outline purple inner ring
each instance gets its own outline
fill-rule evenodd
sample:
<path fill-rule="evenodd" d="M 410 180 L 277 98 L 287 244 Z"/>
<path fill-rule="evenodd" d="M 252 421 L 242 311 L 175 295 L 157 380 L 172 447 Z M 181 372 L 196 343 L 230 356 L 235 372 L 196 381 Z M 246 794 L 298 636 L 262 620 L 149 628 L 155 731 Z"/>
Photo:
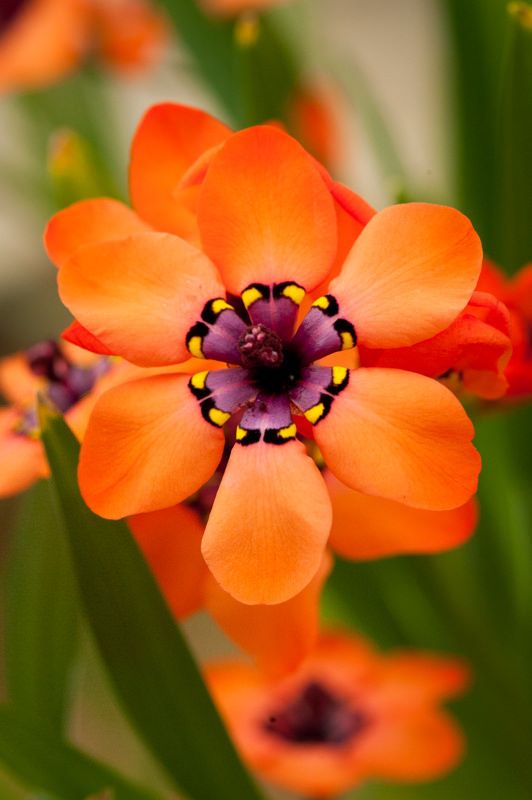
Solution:
<path fill-rule="evenodd" d="M 335 746 L 344 745 L 365 730 L 370 721 L 367 715 L 359 709 L 355 709 L 344 699 L 338 696 L 317 680 L 312 680 L 304 686 L 296 697 L 283 708 L 273 713 L 263 725 L 265 731 L 290 743 L 312 745 L 325 744 Z"/>

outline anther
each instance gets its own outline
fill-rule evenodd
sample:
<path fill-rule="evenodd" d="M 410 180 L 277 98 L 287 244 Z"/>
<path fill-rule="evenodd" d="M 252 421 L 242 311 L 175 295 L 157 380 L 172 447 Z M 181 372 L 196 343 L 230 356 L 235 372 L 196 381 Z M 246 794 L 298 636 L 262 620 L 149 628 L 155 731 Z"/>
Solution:
<path fill-rule="evenodd" d="M 258 324 L 249 326 L 239 339 L 239 349 L 242 355 L 243 365 L 248 368 L 263 366 L 269 368 L 274 368 L 282 364 L 284 356 L 283 349 L 283 343 L 279 336 L 262 324 Z"/>

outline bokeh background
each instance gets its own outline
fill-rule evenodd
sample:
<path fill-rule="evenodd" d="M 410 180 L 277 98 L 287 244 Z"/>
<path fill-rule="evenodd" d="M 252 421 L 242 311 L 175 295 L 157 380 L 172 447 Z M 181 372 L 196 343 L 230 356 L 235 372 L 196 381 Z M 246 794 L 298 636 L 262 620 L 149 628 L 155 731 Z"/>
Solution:
<path fill-rule="evenodd" d="M 531 258 L 532 24 L 525 5 L 491 0 L 310 0 L 290 3 L 270 14 L 273 23 L 292 48 L 301 73 L 327 96 L 335 128 L 332 170 L 337 176 L 378 207 L 410 198 L 455 204 L 472 217 L 489 255 L 511 274 Z M 532 491 L 531 414 L 526 401 L 517 406 L 477 410 L 478 444 L 486 461 L 480 489 L 481 522 L 475 538 L 459 551 L 435 557 L 397 558 L 373 564 L 338 563 L 324 599 L 324 618 L 367 632 L 383 648 L 407 645 L 459 654 L 471 663 L 475 679 L 472 691 L 454 706 L 468 736 L 468 753 L 461 768 L 435 785 L 399 787 L 373 784 L 351 795 L 362 800 L 447 800 L 451 798 L 529 800 L 532 796 Z M 0 353 L 6 354 L 57 334 L 70 320 L 56 297 L 54 270 L 45 257 L 41 241 L 45 221 L 65 200 L 65 189 L 52 169 L 58 131 L 66 128 L 79 132 L 99 156 L 104 182 L 118 194 L 126 194 L 128 143 L 146 106 L 164 99 L 197 105 L 232 123 L 227 107 L 198 73 L 196 56 L 174 30 L 161 60 L 148 69 L 124 77 L 92 61 L 56 86 L 38 92 L 6 93 L 0 99 Z M 117 709 L 88 635 L 82 643 L 73 689 L 72 737 L 85 747 L 148 783 L 161 781 L 157 770 Z M 201 656 L 223 653 L 229 646 L 206 618 L 199 616 L 186 625 L 193 646 Z M 10 547 L 17 502 L 2 502 L 0 513 L 4 583 L 12 555 Z M 29 796 L 6 775 L 0 776 L 0 797 L 12 800 Z"/>

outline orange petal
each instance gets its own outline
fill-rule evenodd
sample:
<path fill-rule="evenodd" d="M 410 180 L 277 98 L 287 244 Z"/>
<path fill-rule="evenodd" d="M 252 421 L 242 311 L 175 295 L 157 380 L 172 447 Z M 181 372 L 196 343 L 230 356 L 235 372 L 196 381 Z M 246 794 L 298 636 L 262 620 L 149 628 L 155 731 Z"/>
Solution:
<path fill-rule="evenodd" d="M 309 584 L 291 600 L 275 605 L 249 605 L 238 602 L 223 590 L 211 576 L 206 585 L 206 608 L 228 636 L 255 659 L 260 669 L 271 675 L 277 675 L 289 672 L 296 668 L 312 649 L 316 641 L 319 623 L 319 598 L 323 584 L 332 566 L 332 558 L 325 552 L 320 568 Z"/>
<path fill-rule="evenodd" d="M 111 389 L 100 398 L 93 411 L 82 447 L 79 468 L 80 487 L 87 504 L 102 517 L 115 518 L 162 509 L 177 504 L 197 490 L 214 472 L 222 456 L 224 441 L 223 430 L 207 423 L 203 418 L 198 404 L 188 388 L 188 376 L 167 374 L 136 380 Z"/>
<path fill-rule="evenodd" d="M 385 780 L 400 781 L 426 781 L 440 777 L 457 765 L 463 756 L 465 745 L 464 738 L 456 723 L 443 711 L 427 709 L 424 713 L 406 712 L 397 719 L 390 715 L 390 719 L 381 721 L 381 724 L 368 729 L 367 735 L 361 739 L 358 755 L 359 761 L 368 776 Z"/>
<path fill-rule="evenodd" d="M 231 133 L 230 129 L 214 118 L 202 111 L 173 103 L 161 103 L 150 108 L 143 118 L 136 132 L 132 145 L 130 169 L 130 190 L 133 204 L 141 216 L 159 230 L 171 232 L 188 238 L 196 224 L 189 209 L 178 201 L 180 181 L 196 160 L 208 150 L 225 140 Z"/>
<path fill-rule="evenodd" d="M 41 443 L 28 437 L 14 433 L 13 429 L 21 417 L 15 409 L 3 407 L 0 411 L 0 498 L 12 496 L 26 489 L 41 477 L 47 475 L 47 467 Z"/>
<path fill-rule="evenodd" d="M 432 553 L 448 550 L 465 542 L 474 532 L 478 517 L 477 504 L 473 499 L 458 508 L 445 511 L 434 511 L 410 507 L 394 501 L 359 493 L 347 487 L 327 472 L 325 477 L 331 496 L 333 511 L 333 524 L 331 532 L 330 545 L 335 552 L 348 559 L 361 560 L 380 558 L 405 553 Z"/>
<path fill-rule="evenodd" d="M 20 408 L 24 408 L 33 404 L 38 390 L 42 385 L 42 381 L 31 371 L 25 352 L 20 352 L 0 359 L 0 392 L 4 399 Z"/>
<path fill-rule="evenodd" d="M 67 342 L 90 352 L 102 355 L 112 355 L 108 347 L 78 322 L 74 320 L 61 334 L 62 339 Z"/>
<path fill-rule="evenodd" d="M 234 446 L 208 521 L 202 545 L 205 560 L 220 585 L 236 599 L 247 604 L 280 603 L 295 596 L 310 582 L 320 566 L 331 523 L 331 506 L 326 487 L 315 464 L 306 454 L 302 443 L 293 440 L 280 445 L 260 443 L 244 446 L 238 444 Z"/>
<path fill-rule="evenodd" d="M 60 269 L 80 248 L 114 239 L 120 239 L 133 234 L 150 230 L 149 226 L 141 220 L 136 213 L 121 202 L 109 198 L 97 198 L 78 202 L 60 211 L 54 215 L 48 224 L 44 236 L 44 244 L 50 260 Z"/>
<path fill-rule="evenodd" d="M 170 608 L 177 619 L 188 616 L 202 607 L 204 598 L 204 585 L 209 573 L 201 553 L 201 540 L 203 529 L 199 516 L 190 506 L 178 505 L 170 508 L 146 514 L 136 515 L 128 519 L 128 523 L 140 547 L 154 574 Z"/>
<path fill-rule="evenodd" d="M 167 24 L 162 14 L 158 14 L 155 5 L 145 0 L 92 0 L 95 30 L 94 34 L 99 55 L 114 68 L 127 72 L 148 67 L 163 55 L 163 47 L 167 38 Z"/>
<path fill-rule="evenodd" d="M 340 303 L 342 316 L 347 316 L 355 324 L 360 344 L 371 347 L 398 347 L 412 344 L 430 337 L 447 327 L 466 305 L 475 287 L 481 267 L 482 251 L 480 241 L 469 220 L 455 209 L 422 203 L 410 203 L 387 208 L 375 215 L 364 228 L 347 258 L 341 273 L 330 285 L 330 290 Z"/>
<path fill-rule="evenodd" d="M 0 43 L 0 91 L 6 91 L 39 88 L 53 82 L 74 68 L 80 61 L 89 44 L 89 27 L 88 4 L 83 0 L 34 0 L 26 2 L 6 31 L 3 31 Z"/>
<path fill-rule="evenodd" d="M 230 292 L 239 293 L 251 283 L 296 282 L 308 290 L 317 285 L 331 268 L 336 250 L 337 236 L 333 201 L 312 159 L 295 140 L 273 126 L 258 126 L 243 131 L 230 137 L 214 158 L 207 173 L 200 198 L 198 222 L 205 251 L 219 267 Z"/>
<path fill-rule="evenodd" d="M 76 253 L 59 272 L 58 279 L 60 293 L 63 301 L 77 319 L 111 351 L 141 366 L 157 366 L 176 363 L 189 357 L 185 341 L 186 333 L 199 316 L 203 306 L 208 299 L 224 296 L 224 289 L 213 266 L 202 253 L 183 240 L 171 235 L 156 233 L 140 233 L 124 239 L 104 242 L 84 248 Z"/>
<path fill-rule="evenodd" d="M 471 678 L 470 670 L 464 662 L 454 658 L 447 658 L 417 651 L 406 651 L 395 650 L 383 660 L 380 673 L 383 684 L 380 693 L 383 704 L 393 704 L 397 709 L 399 705 L 406 709 L 412 709 L 415 704 L 425 704 L 460 695 L 469 685 Z"/>
<path fill-rule="evenodd" d="M 314 435 L 329 468 L 341 481 L 356 490 L 421 508 L 442 510 L 454 508 L 465 503 L 476 491 L 478 473 L 480 469 L 480 458 L 471 441 L 475 430 L 458 400 L 450 391 L 436 381 L 417 374 L 393 369 L 360 369 L 350 373 L 349 384 L 335 400 L 330 413 L 315 426 Z"/>

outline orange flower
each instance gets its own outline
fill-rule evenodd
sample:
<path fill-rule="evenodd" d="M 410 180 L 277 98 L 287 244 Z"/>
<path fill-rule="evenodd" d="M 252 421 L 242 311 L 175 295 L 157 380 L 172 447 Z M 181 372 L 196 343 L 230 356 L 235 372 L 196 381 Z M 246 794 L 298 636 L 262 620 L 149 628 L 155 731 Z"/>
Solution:
<path fill-rule="evenodd" d="M 201 543 L 204 527 L 200 511 L 212 504 L 208 497 L 210 487 L 206 487 L 191 503 L 129 518 L 128 523 L 151 568 L 170 607 L 177 619 L 181 619 L 202 608 L 208 611 L 228 636 L 255 659 L 260 668 L 272 675 L 284 674 L 295 669 L 312 649 L 317 639 L 319 620 L 319 599 L 322 586 L 331 568 L 331 558 L 326 552 L 315 578 L 299 594 L 284 603 L 273 605 L 246 605 L 235 600 L 220 587 L 209 572 L 201 552 Z"/>
<path fill-rule="evenodd" d="M 355 560 L 367 560 L 403 554 L 427 554 L 445 551 L 463 544 L 474 532 L 478 519 L 478 507 L 474 498 L 458 508 L 442 511 L 437 511 L 415 508 L 394 501 L 362 494 L 351 489 L 339 481 L 330 473 L 326 471 L 324 477 L 331 496 L 333 520 L 329 543 L 330 549 L 345 558 Z"/>
<path fill-rule="evenodd" d="M 147 65 L 157 54 L 165 38 L 165 27 L 159 15 L 145 0 L 5 0 L 0 11 L 0 91 L 31 89 L 45 86 L 61 78 L 76 67 L 89 52 L 95 51 L 111 66 L 121 69 Z"/>
<path fill-rule="evenodd" d="M 251 604 L 282 602 L 299 593 L 318 571 L 333 516 L 324 480 L 298 440 L 292 414 L 306 417 L 330 470 L 351 489 L 428 509 L 443 510 L 460 506 L 474 494 L 480 462 L 472 443 L 473 427 L 455 396 L 438 382 L 419 374 L 393 369 L 317 365 L 321 358 L 356 346 L 387 348 L 414 345 L 446 328 L 469 301 L 480 270 L 481 245 L 469 221 L 454 209 L 421 203 L 393 206 L 373 215 L 365 226 L 349 210 L 360 205 L 345 189 L 337 187 L 293 138 L 273 127 L 257 126 L 233 135 L 205 114 L 163 105 L 145 119 L 134 144 L 131 177 L 133 199 L 144 219 L 112 200 L 91 201 L 75 205 L 53 219 L 46 236 L 49 253 L 59 266 L 60 296 L 82 326 L 113 352 L 140 366 L 177 365 L 191 355 L 223 362 L 231 367 L 194 374 L 153 376 L 107 392 L 95 407 L 82 448 L 79 477 L 84 498 L 97 513 L 113 518 L 170 507 L 192 495 L 215 471 L 225 447 L 223 426 L 237 413 L 236 439 L 202 541 L 203 554 L 218 583 L 238 600 Z M 340 270 L 293 333 L 303 297 Z M 345 215 L 350 220 L 353 245 L 345 258 Z M 175 233 L 201 240 L 201 249 Z"/>
<path fill-rule="evenodd" d="M 466 307 L 448 328 L 431 338 L 409 347 L 384 350 L 359 348 L 361 363 L 366 366 L 392 367 L 411 370 L 428 376 L 443 379 L 457 379 L 459 389 L 485 399 L 496 399 L 504 395 L 509 387 L 505 373 L 512 351 L 512 343 L 510 337 L 510 316 L 507 307 L 492 294 L 475 291 Z"/>
<path fill-rule="evenodd" d="M 37 392 L 64 413 L 66 420 L 79 439 L 83 435 L 92 409 L 99 395 L 119 382 L 137 375 L 141 371 L 132 365 L 113 363 L 104 358 L 97 358 L 78 348 L 66 343 L 58 345 L 55 341 L 46 341 L 35 345 L 25 352 L 10 356 L 0 361 L 0 392 L 11 405 L 0 409 L 0 497 L 10 496 L 28 488 L 32 483 L 49 473 L 43 449 L 39 437 L 39 428 L 35 404 Z"/>
<path fill-rule="evenodd" d="M 524 266 L 513 278 L 509 278 L 491 262 L 485 260 L 477 289 L 483 292 L 490 292 L 506 304 L 510 312 L 510 335 L 513 347 L 513 351 L 504 373 L 508 386 L 506 396 L 512 400 L 532 395 L 532 264 Z"/>
<path fill-rule="evenodd" d="M 439 707 L 442 700 L 463 691 L 468 681 L 467 668 L 457 660 L 415 652 L 399 651 L 386 655 L 377 654 L 369 643 L 359 638 L 330 633 L 322 636 L 315 650 L 296 673 L 274 682 L 252 667 L 236 661 L 214 664 L 207 668 L 207 680 L 244 759 L 267 780 L 309 797 L 329 797 L 338 795 L 370 779 L 410 782 L 436 779 L 451 769 L 460 761 L 464 747 L 463 737 L 456 723 Z"/>
<path fill-rule="evenodd" d="M 341 150 L 340 123 L 334 101 L 333 91 L 315 84 L 310 84 L 297 87 L 288 108 L 289 128 L 306 149 L 323 164 L 330 167 L 337 161 Z"/>
<path fill-rule="evenodd" d="M 300 593 L 290 600 L 276 605 L 247 605 L 238 602 L 222 589 L 210 573 L 201 553 L 201 539 L 224 469 L 223 461 L 214 477 L 184 504 L 172 508 L 131 517 L 128 522 L 176 618 L 181 619 L 201 608 L 206 609 L 230 638 L 253 657 L 262 670 L 272 674 L 283 674 L 295 669 L 314 647 L 317 638 L 319 619 L 319 599 L 322 585 L 331 567 L 331 557 L 327 552 L 316 576 Z M 329 473 L 325 472 L 324 478 L 331 497 L 333 521 L 329 544 L 332 550 L 347 558 L 360 560 L 405 553 L 430 553 L 449 549 L 462 543 L 473 533 L 477 520 L 477 509 L 474 500 L 457 509 L 437 512 L 411 508 L 395 502 L 360 494 L 343 485 Z"/>

